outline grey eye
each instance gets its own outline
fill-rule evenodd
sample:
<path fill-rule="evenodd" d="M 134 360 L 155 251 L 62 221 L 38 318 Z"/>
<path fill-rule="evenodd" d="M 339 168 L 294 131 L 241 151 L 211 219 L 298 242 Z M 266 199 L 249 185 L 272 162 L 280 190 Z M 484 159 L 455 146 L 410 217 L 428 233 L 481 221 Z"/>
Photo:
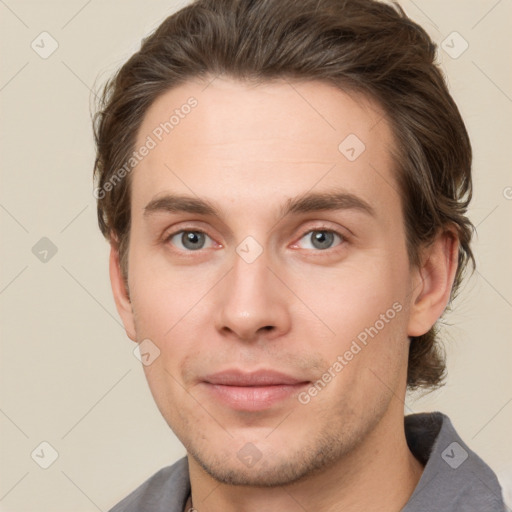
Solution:
<path fill-rule="evenodd" d="M 342 243 L 343 237 L 337 233 L 333 231 L 327 230 L 312 230 L 305 234 L 302 238 L 311 241 L 311 247 L 304 247 L 309 249 L 310 248 L 322 250 L 330 249 L 334 241 L 335 237 L 339 238 Z"/>
<path fill-rule="evenodd" d="M 200 231 L 181 231 L 174 234 L 170 239 L 171 243 L 177 246 L 177 243 L 172 240 L 177 239 L 182 246 L 177 248 L 183 249 L 182 248 L 188 251 L 194 251 L 199 250 L 204 248 L 207 235 Z"/>

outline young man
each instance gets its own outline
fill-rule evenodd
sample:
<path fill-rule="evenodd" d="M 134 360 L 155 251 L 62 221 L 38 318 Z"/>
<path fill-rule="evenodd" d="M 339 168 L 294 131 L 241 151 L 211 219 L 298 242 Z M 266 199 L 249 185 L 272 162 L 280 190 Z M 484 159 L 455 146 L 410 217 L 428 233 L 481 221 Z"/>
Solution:
<path fill-rule="evenodd" d="M 397 8 L 370 0 L 199 0 L 166 19 L 107 85 L 95 124 L 98 213 L 100 228 L 111 244 L 110 273 L 116 305 L 129 337 L 138 343 L 149 387 L 164 418 L 186 448 L 188 456 L 157 473 L 111 510 L 116 512 L 196 510 L 200 512 L 265 511 L 504 511 L 501 490 L 493 471 L 460 439 L 447 416 L 437 413 L 403 416 L 406 388 L 441 386 L 445 369 L 434 327 L 459 286 L 467 263 L 473 260 L 470 244 L 472 225 L 465 215 L 471 195 L 471 148 L 466 129 L 434 61 L 435 47 L 424 31 Z"/>

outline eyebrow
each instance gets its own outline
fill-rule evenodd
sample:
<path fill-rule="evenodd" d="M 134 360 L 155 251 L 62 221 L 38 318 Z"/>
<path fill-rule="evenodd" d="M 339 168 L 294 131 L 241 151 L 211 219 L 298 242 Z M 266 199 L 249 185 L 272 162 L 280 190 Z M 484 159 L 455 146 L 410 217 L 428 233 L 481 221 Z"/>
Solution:
<path fill-rule="evenodd" d="M 357 210 L 372 216 L 376 215 L 373 207 L 367 202 L 354 194 L 343 191 L 309 192 L 294 198 L 290 198 L 280 207 L 280 218 L 292 214 L 310 213 L 320 211 Z M 152 200 L 144 207 L 144 217 L 156 213 L 176 213 L 180 212 L 222 218 L 221 210 L 208 200 L 185 195 L 173 194 L 166 195 Z"/>

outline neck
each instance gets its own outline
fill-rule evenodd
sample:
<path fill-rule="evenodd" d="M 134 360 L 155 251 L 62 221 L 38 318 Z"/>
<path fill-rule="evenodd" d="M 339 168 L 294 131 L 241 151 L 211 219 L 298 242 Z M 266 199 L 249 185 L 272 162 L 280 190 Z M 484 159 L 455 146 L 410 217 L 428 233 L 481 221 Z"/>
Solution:
<path fill-rule="evenodd" d="M 286 512 L 301 510 L 314 510 L 318 512 L 359 512 L 363 510 L 378 510 L 382 512 L 394 512 L 404 507 L 418 483 L 424 467 L 414 458 L 407 445 L 403 425 L 403 411 L 399 411 L 401 416 L 386 414 L 375 428 L 353 451 L 320 472 L 298 482 L 279 487 L 263 487 L 233 486 L 220 484 L 204 471 L 190 455 L 188 455 L 193 507 L 198 512 L 259 512 L 263 510 Z"/>

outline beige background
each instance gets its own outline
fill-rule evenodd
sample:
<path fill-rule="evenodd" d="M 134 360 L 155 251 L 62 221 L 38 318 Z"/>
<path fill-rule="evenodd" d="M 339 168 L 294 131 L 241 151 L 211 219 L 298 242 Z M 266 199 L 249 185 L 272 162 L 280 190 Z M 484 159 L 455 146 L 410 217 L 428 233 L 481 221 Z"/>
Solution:
<path fill-rule="evenodd" d="M 99 84 L 137 49 L 142 38 L 185 2 L 169 1 L 72 0 L 46 1 L 0 0 L 2 63 L 0 80 L 2 185 L 0 195 L 0 220 L 2 228 L 0 291 L 2 318 L 1 386 L 0 415 L 1 443 L 0 511 L 105 511 L 163 466 L 171 464 L 185 453 L 155 407 L 138 361 L 133 355 L 134 344 L 125 336 L 112 299 L 108 274 L 108 247 L 97 228 L 92 179 L 93 148 L 89 108 L 92 87 Z M 445 389 L 421 399 L 408 398 L 405 411 L 441 410 L 449 415 L 464 440 L 493 467 L 508 490 L 512 504 L 512 376 L 512 296 L 511 255 L 512 184 L 510 148 L 512 141 L 512 83 L 510 70 L 512 2 L 495 0 L 411 0 L 402 2 L 408 14 L 423 25 L 440 45 L 444 39 L 458 52 L 464 43 L 450 34 L 456 30 L 470 46 L 456 59 L 440 48 L 438 55 L 471 134 L 475 153 L 474 172 L 475 194 L 470 214 L 479 231 L 475 246 L 479 271 L 466 284 L 454 312 L 446 318 L 449 379 Z M 30 456 L 44 440 L 58 451 L 58 459 L 47 469 L 42 469 Z M 42 31 L 48 31 L 60 47 L 44 60 L 30 46 Z M 44 263 L 31 250 L 42 237 L 50 238 L 58 252 Z"/>

